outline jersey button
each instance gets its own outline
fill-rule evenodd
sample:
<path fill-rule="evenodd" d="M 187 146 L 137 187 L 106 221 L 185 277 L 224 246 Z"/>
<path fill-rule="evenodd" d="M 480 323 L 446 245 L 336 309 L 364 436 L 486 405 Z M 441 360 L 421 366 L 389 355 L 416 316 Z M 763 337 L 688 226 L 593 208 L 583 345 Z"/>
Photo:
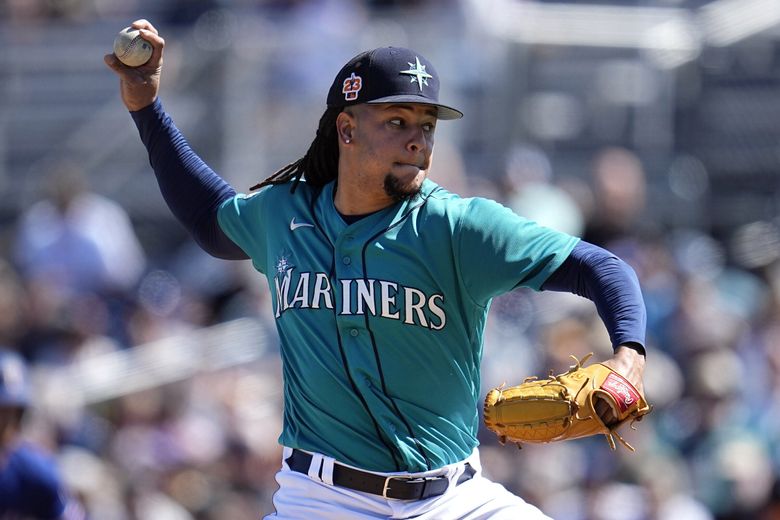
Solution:
<path fill-rule="evenodd" d="M 349 331 L 351 332 L 349 332 L 352 337 L 356 337 L 360 334 L 359 333 L 358 329 L 354 329 L 354 328 Z"/>
<path fill-rule="evenodd" d="M 350 265 L 351 263 L 351 259 L 349 256 L 345 256 L 342 258 L 342 262 L 346 265 Z"/>

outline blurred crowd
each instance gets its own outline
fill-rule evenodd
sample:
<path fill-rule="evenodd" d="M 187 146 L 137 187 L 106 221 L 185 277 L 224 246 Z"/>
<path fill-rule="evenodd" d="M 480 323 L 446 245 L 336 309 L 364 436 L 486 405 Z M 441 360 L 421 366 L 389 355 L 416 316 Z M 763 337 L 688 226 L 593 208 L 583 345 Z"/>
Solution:
<path fill-rule="evenodd" d="M 27 360 L 34 384 L 33 405 L 25 417 L 25 436 L 58 458 L 63 478 L 93 518 L 255 518 L 271 494 L 267 487 L 278 461 L 275 438 L 279 428 L 279 384 L 278 356 L 218 372 L 197 374 L 183 383 L 168 384 L 152 375 L 147 389 L 114 399 L 84 398 L 83 380 L 61 376 L 91 361 L 219 323 L 249 316 L 262 325 L 267 298 L 256 280 L 247 279 L 246 265 L 222 263 L 188 247 L 151 266 L 125 210 L 115 202 L 88 189 L 87 180 L 77 164 L 62 160 L 52 165 L 41 199 L 20 215 L 0 268 L 0 344 L 19 353 Z M 128 363 L 123 367 L 107 367 L 120 377 L 135 368 Z M 159 348 L 152 363 L 165 361 L 165 353 Z"/>

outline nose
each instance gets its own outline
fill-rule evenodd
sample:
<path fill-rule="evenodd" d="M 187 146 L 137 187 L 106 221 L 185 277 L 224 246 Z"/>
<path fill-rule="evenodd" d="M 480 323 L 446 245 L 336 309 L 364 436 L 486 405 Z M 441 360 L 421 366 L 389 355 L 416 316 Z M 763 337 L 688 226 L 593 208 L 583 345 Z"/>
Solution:
<path fill-rule="evenodd" d="M 426 135 L 423 129 L 419 127 L 412 129 L 411 134 L 407 143 L 407 147 L 409 151 L 413 152 L 418 153 L 425 150 L 430 146 L 426 138 Z"/>

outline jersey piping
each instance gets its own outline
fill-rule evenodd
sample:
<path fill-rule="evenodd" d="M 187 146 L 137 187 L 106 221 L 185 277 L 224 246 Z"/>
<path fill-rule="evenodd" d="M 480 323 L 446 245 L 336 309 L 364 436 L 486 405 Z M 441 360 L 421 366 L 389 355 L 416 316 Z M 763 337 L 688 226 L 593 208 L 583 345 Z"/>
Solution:
<path fill-rule="evenodd" d="M 422 445 L 414 434 L 412 427 L 405 415 L 401 413 L 394 399 L 389 394 L 386 387 L 386 381 L 380 358 L 379 352 L 374 333 L 370 326 L 369 314 L 364 314 L 365 325 L 371 340 L 373 352 L 380 378 L 382 391 L 392 405 L 394 411 L 401 420 L 406 428 L 409 435 L 414 442 L 419 453 L 423 456 L 427 468 L 431 470 L 431 463 L 430 458 Z M 363 268 L 363 273 L 364 281 L 368 279 L 366 255 L 366 251 L 368 246 L 371 242 L 408 218 L 413 212 L 426 204 L 429 198 L 439 188 L 437 188 L 430 193 L 418 204 L 412 207 L 398 220 L 370 237 L 364 242 L 361 252 Z"/>
<path fill-rule="evenodd" d="M 401 471 L 402 465 L 398 458 L 397 450 L 393 448 L 392 444 L 388 442 L 380 428 L 377 420 L 371 410 L 362 393 L 357 386 L 351 372 L 341 336 L 341 330 L 336 326 L 339 352 L 350 386 L 371 420 L 378 437 L 385 446 L 391 455 L 397 471 Z M 336 250 L 335 246 L 317 219 L 312 219 L 318 231 L 322 234 L 330 245 L 332 253 L 332 261 L 329 272 L 329 277 L 335 286 L 336 278 L 335 274 Z M 314 209 L 317 201 L 322 194 L 322 189 L 319 189 L 310 202 L 310 214 L 315 215 Z M 376 352 L 376 346 L 373 337 L 373 333 L 371 333 L 372 343 Z M 333 312 L 335 318 L 338 312 L 334 305 Z M 386 395 L 386 390 L 384 387 L 384 380 L 382 380 L 383 387 L 383 391 Z"/>

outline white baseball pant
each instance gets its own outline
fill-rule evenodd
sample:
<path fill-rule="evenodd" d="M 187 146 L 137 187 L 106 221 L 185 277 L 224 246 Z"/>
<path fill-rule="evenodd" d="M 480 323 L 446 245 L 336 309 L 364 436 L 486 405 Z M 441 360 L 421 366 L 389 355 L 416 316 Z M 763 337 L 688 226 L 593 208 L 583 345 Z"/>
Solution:
<path fill-rule="evenodd" d="M 384 476 L 428 477 L 446 475 L 451 482 L 443 495 L 421 500 L 404 500 L 388 499 L 381 496 L 331 485 L 335 459 L 314 453 L 307 475 L 290 469 L 286 461 L 293 451 L 286 446 L 283 451 L 282 469 L 275 475 L 279 488 L 272 498 L 276 512 L 266 516 L 264 520 L 354 520 L 387 519 L 445 520 L 552 520 L 537 508 L 509 492 L 501 485 L 493 482 L 482 476 L 478 450 L 462 462 L 431 471 L 418 473 L 374 473 Z M 467 462 L 477 471 L 472 478 L 458 485 L 453 485 L 463 472 Z"/>

